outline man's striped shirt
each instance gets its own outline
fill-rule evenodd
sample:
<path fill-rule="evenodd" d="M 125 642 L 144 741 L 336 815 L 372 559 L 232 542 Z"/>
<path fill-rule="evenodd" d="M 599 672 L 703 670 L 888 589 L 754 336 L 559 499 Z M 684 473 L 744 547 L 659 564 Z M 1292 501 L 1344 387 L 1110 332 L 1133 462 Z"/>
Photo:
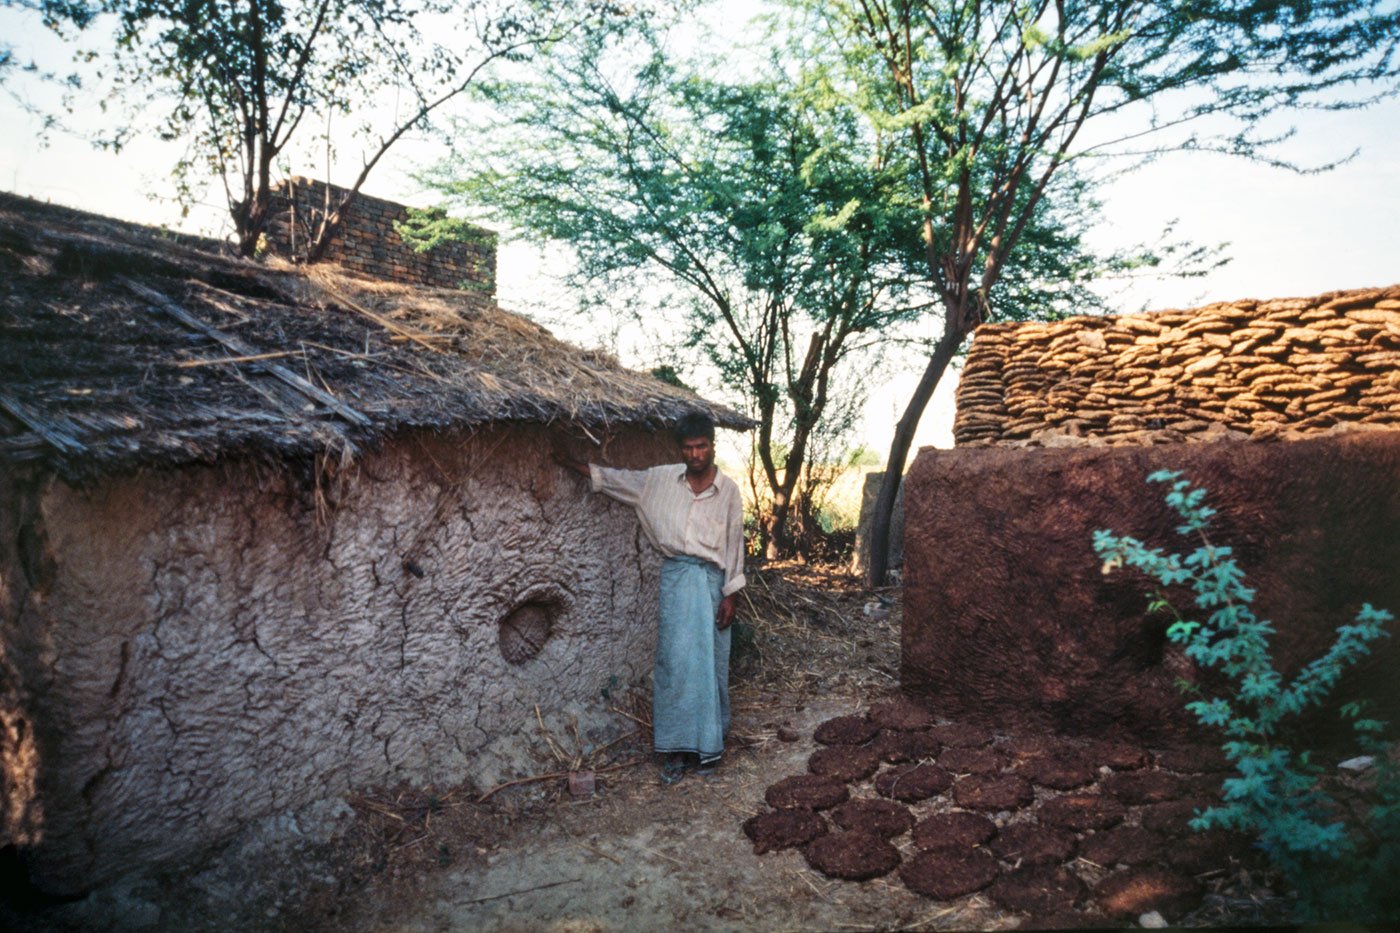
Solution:
<path fill-rule="evenodd" d="M 688 555 L 712 562 L 724 571 L 723 595 L 731 595 L 746 586 L 743 569 L 743 517 L 740 491 L 736 483 L 717 470 L 713 484 L 697 495 L 692 492 L 686 478 L 686 467 L 682 464 L 667 464 L 644 470 L 626 470 L 590 464 L 591 488 L 635 508 L 641 525 L 649 540 L 666 556 Z"/>

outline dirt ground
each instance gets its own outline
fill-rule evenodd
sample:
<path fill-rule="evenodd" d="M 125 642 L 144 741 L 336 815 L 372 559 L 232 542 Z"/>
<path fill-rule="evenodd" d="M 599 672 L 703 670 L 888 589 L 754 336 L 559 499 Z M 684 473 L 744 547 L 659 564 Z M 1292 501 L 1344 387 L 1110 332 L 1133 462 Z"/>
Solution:
<path fill-rule="evenodd" d="M 470 929 L 582 931 L 676 927 L 700 930 L 779 929 L 1001 928 L 1017 924 L 977 904 L 939 905 L 912 894 L 893 877 L 860 885 L 834 881 L 812 871 L 796 850 L 757 856 L 741 829 L 742 821 L 764 809 L 763 792 L 777 778 L 805 772 L 816 724 L 897 691 L 898 611 L 874 620 L 863 609 L 870 597 L 850 579 L 793 566 L 784 573 L 756 574 L 746 615 L 758 629 L 739 657 L 732 686 L 734 720 L 726 760 L 713 777 L 690 776 L 673 787 L 662 783 L 647 751 L 642 727 L 618 756 L 641 763 L 598 775 L 593 796 L 571 797 L 563 779 L 501 791 L 482 806 L 491 808 L 460 861 L 409 879 L 384 871 L 358 891 L 289 918 L 293 924 L 356 930 L 386 929 L 421 930 Z"/>
<path fill-rule="evenodd" d="M 712 779 L 689 777 L 673 787 L 662 784 L 650 764 L 612 774 L 594 796 L 580 800 L 564 796 L 520 821 L 509 835 L 475 851 L 478 857 L 423 878 L 412 893 L 374 882 L 320 916 L 301 916 L 315 925 L 356 930 L 384 929 L 421 930 L 474 929 L 575 931 L 676 928 L 700 930 L 775 929 L 1005 928 L 1016 921 L 990 914 L 976 904 L 937 905 L 909 892 L 893 878 L 860 885 L 831 881 L 810 870 L 795 850 L 758 857 L 739 828 L 743 820 L 763 809 L 762 792 L 776 777 L 805 771 L 805 759 L 812 752 L 811 731 L 816 724 L 849 708 L 848 697 L 826 697 L 807 702 L 753 694 L 743 697 L 736 712 L 736 729 L 754 743 L 737 751 Z M 776 718 L 790 724 L 805 737 L 789 744 L 776 740 Z"/>
<path fill-rule="evenodd" d="M 747 615 L 758 631 L 742 653 L 733 682 L 735 721 L 727 761 L 714 777 L 664 785 L 646 753 L 645 727 L 612 753 L 619 759 L 641 763 L 598 775 L 598 791 L 587 798 L 570 796 L 562 778 L 504 790 L 481 805 L 465 804 L 454 813 L 463 823 L 424 840 L 395 854 L 403 868 L 381 870 L 361 888 L 283 918 L 293 925 L 359 930 L 384 929 L 616 930 L 677 925 L 702 930 L 1010 929 L 1026 924 L 1027 916 L 1000 910 L 983 894 L 939 904 L 910 892 L 894 874 L 861 884 L 831 880 L 811 869 L 797 849 L 758 856 L 740 828 L 745 819 L 764 810 L 763 791 L 781 777 L 806 772 L 816 725 L 834 716 L 857 712 L 897 693 L 899 593 L 869 594 L 850 579 L 795 566 L 755 575 Z M 1228 878 L 1219 872 L 1205 879 L 1212 892 L 1193 915 L 1175 920 L 1192 926 L 1287 920 L 1287 904 L 1254 878 Z M 917 852 L 906 835 L 898 844 L 907 859 Z M 449 865 L 427 865 L 434 851 Z"/>
<path fill-rule="evenodd" d="M 207 865 L 157 878 L 135 877 L 76 904 L 45 906 L 0 918 L 12 925 L 49 929 L 102 927 L 139 929 L 532 930 L 583 931 L 664 928 L 730 930 L 1012 929 L 1023 924 L 1025 915 L 1001 911 L 981 894 L 942 904 L 914 894 L 894 874 L 864 883 L 833 881 L 811 869 L 796 849 L 756 856 L 740 824 L 764 809 L 764 789 L 786 775 L 805 773 L 816 725 L 834 716 L 863 710 L 897 692 L 899 609 L 897 591 L 870 594 L 849 578 L 791 565 L 754 574 L 745 615 L 755 628 L 739 634 L 732 688 L 734 719 L 726 760 L 713 777 L 690 776 L 672 787 L 662 783 L 649 754 L 645 698 L 617 698 L 612 712 L 633 726 L 607 745 L 581 752 L 576 729 L 559 729 L 540 718 L 533 737 L 541 751 L 534 779 L 498 788 L 377 788 L 351 795 L 319 824 L 335 828 L 299 845 L 234 844 Z M 1203 908 L 1176 922 L 1195 926 L 1288 921 L 1287 904 L 1255 879 L 1214 878 Z M 573 796 L 561 771 L 593 769 L 597 788 L 592 795 Z M 909 856 L 916 852 L 907 836 L 896 844 Z"/>

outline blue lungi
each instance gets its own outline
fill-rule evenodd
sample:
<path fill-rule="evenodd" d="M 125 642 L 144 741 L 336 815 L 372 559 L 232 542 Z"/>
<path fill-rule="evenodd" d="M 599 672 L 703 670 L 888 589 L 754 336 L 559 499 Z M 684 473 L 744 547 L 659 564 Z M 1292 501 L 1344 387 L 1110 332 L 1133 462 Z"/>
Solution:
<path fill-rule="evenodd" d="M 654 750 L 661 753 L 691 752 L 697 754 L 702 764 L 719 760 L 730 721 L 728 682 L 731 630 L 718 630 L 715 623 L 723 581 L 723 572 L 716 564 L 685 555 L 664 559 L 660 579 L 660 622 L 653 681 Z"/>

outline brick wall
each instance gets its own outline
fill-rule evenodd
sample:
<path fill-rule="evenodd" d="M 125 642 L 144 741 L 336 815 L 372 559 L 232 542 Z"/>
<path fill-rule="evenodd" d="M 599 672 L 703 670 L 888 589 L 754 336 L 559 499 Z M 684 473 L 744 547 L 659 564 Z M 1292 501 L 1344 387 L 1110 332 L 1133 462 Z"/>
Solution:
<path fill-rule="evenodd" d="M 362 194 L 357 196 L 324 258 L 352 272 L 403 283 L 478 291 L 487 301 L 494 301 L 496 270 L 496 235 L 481 227 L 479 240 L 446 243 L 420 254 L 402 240 L 393 225 L 408 218 L 407 206 Z M 296 260 L 304 257 L 310 239 L 326 212 L 328 186 L 332 211 L 339 205 L 346 189 L 301 177 L 294 177 L 276 187 L 274 215 L 266 234 L 268 252 Z"/>

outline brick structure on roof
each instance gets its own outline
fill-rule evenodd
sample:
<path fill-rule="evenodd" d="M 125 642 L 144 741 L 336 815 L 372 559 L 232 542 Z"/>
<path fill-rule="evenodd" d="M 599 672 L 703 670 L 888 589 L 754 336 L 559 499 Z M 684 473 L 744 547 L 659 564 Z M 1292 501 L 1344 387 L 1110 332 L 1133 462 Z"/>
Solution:
<path fill-rule="evenodd" d="M 1383 288 L 1333 292 L 1316 297 L 1218 303 L 1195 309 L 1112 317 L 1076 317 L 1053 323 L 991 324 L 979 326 L 959 385 L 954 433 L 957 446 L 1087 446 L 1156 444 L 1205 439 L 1302 437 L 1357 425 L 1400 428 L 1400 285 Z"/>
<path fill-rule="evenodd" d="M 408 219 L 409 210 L 405 205 L 359 193 L 355 199 L 323 258 L 353 272 L 400 283 L 459 289 L 479 294 L 485 304 L 494 304 L 496 273 L 496 233 L 475 227 L 480 236 L 467 241 L 444 243 L 420 254 L 404 241 L 394 226 Z M 347 193 L 344 188 L 297 176 L 276 186 L 275 208 L 265 236 L 269 253 L 297 261 L 303 258 L 310 241 L 328 208 L 335 209 Z"/>

